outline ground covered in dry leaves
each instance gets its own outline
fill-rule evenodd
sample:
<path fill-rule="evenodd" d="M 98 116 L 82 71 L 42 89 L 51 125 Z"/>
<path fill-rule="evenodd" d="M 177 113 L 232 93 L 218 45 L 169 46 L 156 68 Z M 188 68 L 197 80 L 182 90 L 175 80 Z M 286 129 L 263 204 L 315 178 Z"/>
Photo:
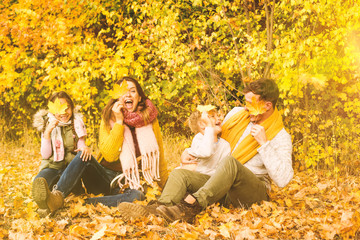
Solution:
<path fill-rule="evenodd" d="M 359 176 L 356 172 L 345 170 L 343 174 L 330 174 L 320 171 L 312 172 L 296 171 L 294 178 L 288 186 L 282 189 L 275 188 L 271 195 L 272 201 L 252 206 L 250 210 L 238 209 L 228 209 L 214 205 L 207 208 L 197 219 L 194 225 L 181 222 L 177 222 L 169 224 L 159 217 L 151 216 L 146 218 L 124 222 L 121 218 L 116 208 L 109 208 L 99 205 L 95 206 L 83 206 L 83 200 L 87 196 L 76 196 L 72 195 L 67 199 L 64 207 L 53 216 L 39 217 L 36 204 L 31 200 L 31 185 L 32 179 L 37 173 L 40 156 L 38 148 L 31 148 L 13 147 L 2 144 L 0 148 L 0 239 L 148 239 L 247 239 L 360 239 L 360 193 Z M 354 168 L 359 169 L 355 164 Z"/>

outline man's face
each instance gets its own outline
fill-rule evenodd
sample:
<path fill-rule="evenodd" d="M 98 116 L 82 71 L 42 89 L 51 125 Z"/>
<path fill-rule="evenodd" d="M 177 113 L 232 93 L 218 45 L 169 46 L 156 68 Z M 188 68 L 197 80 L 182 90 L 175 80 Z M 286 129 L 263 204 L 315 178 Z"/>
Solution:
<path fill-rule="evenodd" d="M 249 117 L 250 117 L 250 121 L 254 123 L 259 124 L 269 117 L 269 111 L 272 107 L 272 103 L 270 102 L 265 102 L 265 106 L 264 106 L 266 110 L 264 113 L 258 115 L 254 115 L 250 114 Z M 246 103 L 253 103 L 253 101 L 259 101 L 260 95 L 254 94 L 253 92 L 249 92 L 244 94 Z M 248 110 L 245 105 L 245 108 L 248 112 Z M 271 116 L 271 113 L 270 114 Z"/>

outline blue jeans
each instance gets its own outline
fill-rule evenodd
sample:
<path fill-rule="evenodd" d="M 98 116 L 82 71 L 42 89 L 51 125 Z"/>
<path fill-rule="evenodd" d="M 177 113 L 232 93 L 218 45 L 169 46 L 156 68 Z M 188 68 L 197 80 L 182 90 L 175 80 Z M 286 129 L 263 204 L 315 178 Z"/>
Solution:
<path fill-rule="evenodd" d="M 140 201 L 145 200 L 145 196 L 144 193 L 138 190 L 128 188 L 126 189 L 125 189 L 124 193 L 106 196 L 89 198 L 85 200 L 85 203 L 96 205 L 97 203 L 101 203 L 106 206 L 111 207 L 116 207 L 119 203 L 124 202 L 132 202 L 136 200 Z"/>
<path fill-rule="evenodd" d="M 64 171 L 64 169 L 58 169 L 48 168 L 44 168 L 46 169 L 42 169 L 34 179 L 34 180 L 40 177 L 44 178 L 46 181 L 48 185 L 51 191 L 58 181 L 62 175 Z M 82 186 L 81 181 L 77 182 L 71 190 L 74 194 L 80 194 L 85 193 L 85 191 Z"/>
<path fill-rule="evenodd" d="M 45 178 L 46 181 L 50 189 L 54 186 L 62 174 L 62 173 L 64 170 L 63 169 L 59 170 L 50 168 L 44 168 L 46 169 L 42 169 L 34 179 L 35 181 L 35 179 L 40 177 Z"/>
<path fill-rule="evenodd" d="M 117 174 L 116 172 L 106 169 L 93 157 L 88 161 L 86 162 L 80 158 L 82 152 L 79 152 L 66 168 L 63 172 L 59 180 L 56 185 L 56 189 L 63 193 L 64 197 L 68 196 L 76 186 L 77 184 L 81 184 L 81 178 L 86 188 L 88 193 L 92 193 L 96 195 L 102 193 L 106 195 L 110 193 L 110 182 Z"/>
<path fill-rule="evenodd" d="M 110 185 L 112 179 L 120 173 L 103 167 L 93 156 L 89 161 L 85 162 L 80 158 L 81 152 L 79 152 L 66 168 L 56 185 L 56 189 L 63 193 L 64 197 L 70 194 L 82 180 L 88 192 L 96 195 L 100 194 L 109 195 L 107 196 L 90 198 L 86 199 L 86 203 L 93 204 L 101 203 L 110 207 L 114 206 L 115 207 L 121 202 L 132 202 L 135 200 L 144 200 L 145 198 L 144 194 L 140 191 L 131 189 L 126 189 L 124 193 L 118 194 L 119 189 L 115 189 L 111 190 Z"/>

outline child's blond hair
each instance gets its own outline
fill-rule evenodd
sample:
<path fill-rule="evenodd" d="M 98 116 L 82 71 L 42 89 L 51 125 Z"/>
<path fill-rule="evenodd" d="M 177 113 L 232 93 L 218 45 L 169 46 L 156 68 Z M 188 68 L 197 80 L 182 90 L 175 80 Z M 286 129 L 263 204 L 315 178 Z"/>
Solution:
<path fill-rule="evenodd" d="M 196 134 L 199 132 L 200 132 L 199 122 L 201 118 L 201 113 L 198 111 L 194 111 L 190 116 L 188 119 L 188 124 L 192 132 Z"/>

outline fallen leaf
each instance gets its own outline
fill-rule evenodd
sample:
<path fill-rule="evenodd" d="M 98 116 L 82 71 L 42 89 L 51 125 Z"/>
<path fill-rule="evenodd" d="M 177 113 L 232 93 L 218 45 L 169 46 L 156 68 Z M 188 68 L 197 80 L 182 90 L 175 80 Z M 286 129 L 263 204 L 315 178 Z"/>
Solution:
<path fill-rule="evenodd" d="M 105 234 L 106 229 L 107 229 L 106 225 L 101 228 L 103 229 L 101 229 L 92 236 L 91 240 L 97 240 L 102 238 Z"/>

